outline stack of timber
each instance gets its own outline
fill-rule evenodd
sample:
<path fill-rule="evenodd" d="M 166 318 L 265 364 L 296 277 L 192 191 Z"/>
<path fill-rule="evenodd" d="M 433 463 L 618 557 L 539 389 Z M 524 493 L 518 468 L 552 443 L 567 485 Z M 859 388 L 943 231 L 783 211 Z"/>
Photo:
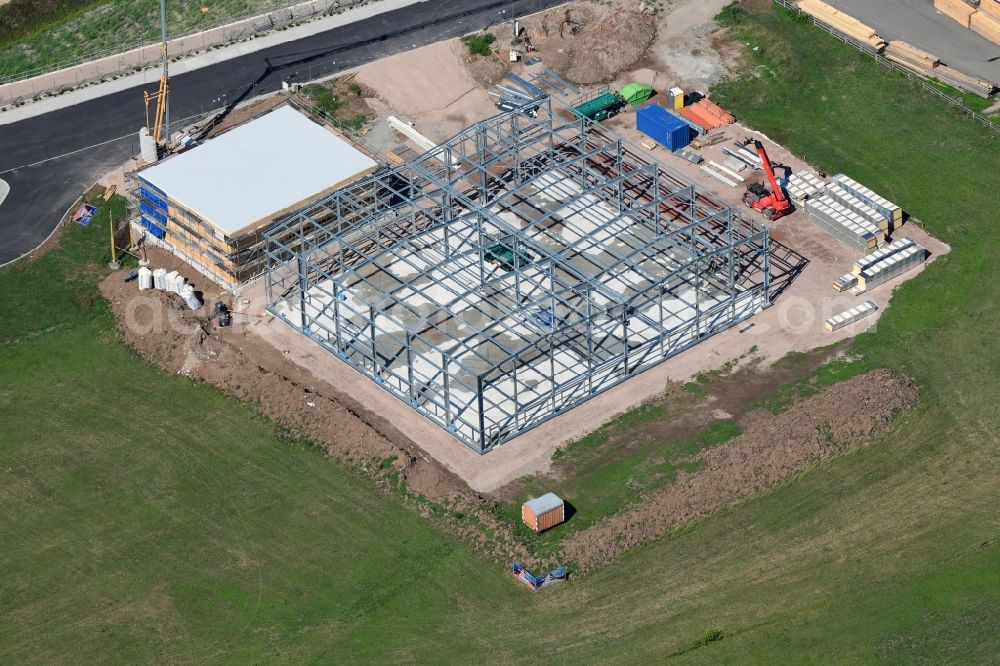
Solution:
<path fill-rule="evenodd" d="M 692 148 L 699 149 L 717 144 L 725 140 L 727 136 L 723 133 L 717 133 L 712 135 L 706 135 L 700 136 L 692 140 L 690 144 Z"/>
<path fill-rule="evenodd" d="M 959 90 L 975 94 L 985 98 L 990 96 L 996 88 L 996 84 L 980 77 L 965 74 L 955 69 L 942 64 L 935 68 L 929 73 L 917 72 L 924 76 L 934 78 Z"/>
<path fill-rule="evenodd" d="M 807 199 L 802 205 L 808 220 L 841 242 L 861 252 L 866 252 L 877 248 L 880 238 L 884 240 L 884 232 L 871 225 L 866 226 L 859 222 L 860 218 L 856 216 L 852 217 L 835 208 L 830 204 L 839 205 L 830 197 L 825 195 L 821 197 Z"/>
<path fill-rule="evenodd" d="M 934 55 L 919 49 L 901 40 L 893 40 L 888 43 L 884 52 L 886 58 L 919 72 L 932 69 L 941 64 L 940 59 Z"/>
<path fill-rule="evenodd" d="M 810 197 L 824 190 L 825 184 L 817 175 L 809 172 L 796 172 L 790 177 L 786 190 L 790 198 L 794 201 L 800 204 Z"/>
<path fill-rule="evenodd" d="M 861 293 L 881 284 L 923 263 L 926 258 L 926 250 L 920 244 L 915 243 L 898 251 L 861 271 L 857 276 L 858 282 L 852 293 Z"/>
<path fill-rule="evenodd" d="M 965 92 L 969 92 L 987 97 L 992 93 L 995 87 L 994 83 L 978 77 L 965 74 L 942 63 L 938 57 L 901 41 L 891 41 L 885 49 L 885 57 L 890 60 L 926 78 L 933 78 Z"/>
<path fill-rule="evenodd" d="M 825 24 L 850 37 L 869 46 L 876 51 L 882 50 L 886 43 L 871 27 L 864 24 L 853 17 L 819 0 L 801 0 L 798 4 L 799 9 Z"/>
<path fill-rule="evenodd" d="M 994 0 L 984 0 L 980 7 L 980 11 L 973 14 L 970 19 L 970 27 L 973 31 L 994 42 L 1000 44 L 1000 5 L 986 5 Z M 987 6 L 992 8 L 988 11 L 984 11 Z"/>
<path fill-rule="evenodd" d="M 903 211 L 901 207 L 887 200 L 866 187 L 843 174 L 838 174 L 833 177 L 833 182 L 839 184 L 853 195 L 888 219 L 893 228 L 897 228 L 903 223 Z"/>
<path fill-rule="evenodd" d="M 976 8 L 967 3 L 962 0 L 934 0 L 934 5 L 935 9 L 956 21 L 966 28 L 970 28 L 970 24 L 971 16 L 976 12 Z"/>
<path fill-rule="evenodd" d="M 825 323 L 825 328 L 831 332 L 849 325 L 872 314 L 877 310 L 877 306 L 871 301 L 865 301 L 860 305 L 845 311 L 826 320 Z"/>

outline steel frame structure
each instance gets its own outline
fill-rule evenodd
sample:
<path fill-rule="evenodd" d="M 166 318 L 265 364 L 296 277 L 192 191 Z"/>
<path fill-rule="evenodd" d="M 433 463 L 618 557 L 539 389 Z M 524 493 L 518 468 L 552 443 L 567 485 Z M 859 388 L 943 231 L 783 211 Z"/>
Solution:
<path fill-rule="evenodd" d="M 547 101 L 536 119 L 513 111 L 479 122 L 410 163 L 377 172 L 286 218 L 266 236 L 268 309 L 481 454 L 771 305 L 770 240 L 768 228 L 743 217 L 592 123 L 554 116 Z"/>

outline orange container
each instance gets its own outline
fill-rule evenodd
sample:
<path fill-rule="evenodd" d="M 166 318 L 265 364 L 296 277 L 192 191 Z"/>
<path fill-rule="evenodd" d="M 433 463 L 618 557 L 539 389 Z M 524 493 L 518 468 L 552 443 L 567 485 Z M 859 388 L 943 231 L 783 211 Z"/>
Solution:
<path fill-rule="evenodd" d="M 561 523 L 565 521 L 565 503 L 553 493 L 548 493 L 543 496 L 526 501 L 522 506 L 522 519 L 529 528 L 538 533 Z"/>

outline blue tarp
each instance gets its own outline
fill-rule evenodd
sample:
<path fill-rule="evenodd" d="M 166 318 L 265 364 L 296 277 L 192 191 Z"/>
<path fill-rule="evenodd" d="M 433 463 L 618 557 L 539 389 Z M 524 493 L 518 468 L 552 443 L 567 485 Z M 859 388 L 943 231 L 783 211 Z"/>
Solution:
<path fill-rule="evenodd" d="M 167 217 L 165 214 L 148 203 L 144 201 L 140 201 L 140 210 L 144 213 L 157 220 L 163 224 L 167 224 Z"/>
<path fill-rule="evenodd" d="M 141 198 L 146 199 L 164 211 L 168 210 L 168 205 L 165 199 L 151 191 L 151 190 L 144 187 L 140 187 L 140 194 Z"/>
<path fill-rule="evenodd" d="M 539 590 L 567 579 L 568 573 L 565 567 L 560 567 L 539 577 L 535 577 L 515 560 L 512 564 L 512 574 L 519 580 L 530 586 L 535 591 Z"/>
<path fill-rule="evenodd" d="M 159 239 L 163 239 L 165 236 L 165 229 L 164 229 L 144 216 L 141 216 L 140 223 L 145 228 L 154 236 Z"/>

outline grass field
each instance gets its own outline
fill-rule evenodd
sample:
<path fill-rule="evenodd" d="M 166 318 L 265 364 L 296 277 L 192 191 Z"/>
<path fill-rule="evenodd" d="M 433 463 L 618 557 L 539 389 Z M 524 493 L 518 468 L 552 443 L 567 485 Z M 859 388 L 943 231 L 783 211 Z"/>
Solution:
<path fill-rule="evenodd" d="M 31 72 L 41 68 L 57 68 L 79 58 L 117 52 L 145 41 L 160 40 L 160 23 L 159 4 L 154 0 L 86 0 L 79 2 L 32 0 L 12 0 L 11 4 L 0 7 L 0 78 Z M 168 33 L 177 36 L 216 26 L 229 20 L 296 4 L 295 0 L 168 0 Z"/>
<path fill-rule="evenodd" d="M 782 12 L 738 16 L 734 27 L 766 73 L 716 87 L 713 98 L 823 170 L 843 170 L 900 203 L 954 248 L 897 291 L 876 332 L 859 337 L 853 349 L 857 362 L 830 372 L 832 377 L 886 365 L 911 374 L 921 385 L 922 402 L 872 445 L 818 465 L 780 487 L 627 554 L 613 565 L 534 596 L 508 580 L 505 572 L 421 521 L 362 478 L 255 417 L 247 407 L 183 378 L 158 373 L 122 345 L 94 285 L 104 253 L 103 225 L 68 228 L 58 248 L 39 260 L 0 270 L 0 544 L 0 662 L 145 662 L 531 661 L 765 663 L 990 663 L 1000 654 L 1000 522 L 1000 427 L 996 249 L 1000 244 L 1000 152 L 997 138 L 869 60 Z"/>

